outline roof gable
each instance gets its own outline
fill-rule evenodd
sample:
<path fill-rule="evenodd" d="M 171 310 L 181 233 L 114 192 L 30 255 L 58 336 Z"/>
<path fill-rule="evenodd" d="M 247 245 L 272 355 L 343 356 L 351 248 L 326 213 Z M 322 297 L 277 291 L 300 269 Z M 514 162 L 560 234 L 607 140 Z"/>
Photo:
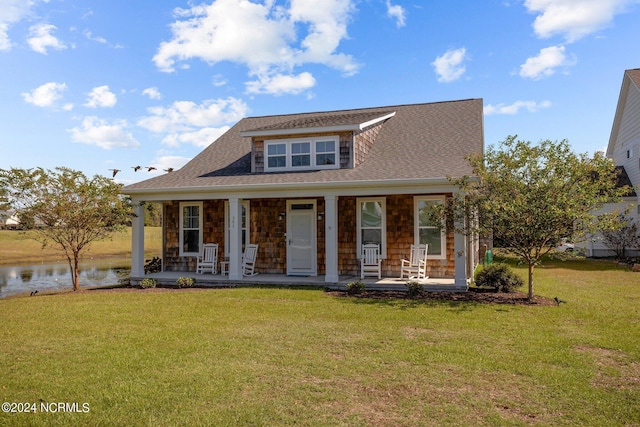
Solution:
<path fill-rule="evenodd" d="M 607 149 L 606 155 L 611 158 L 614 158 L 615 147 L 618 142 L 620 131 L 625 113 L 625 109 L 627 105 L 627 101 L 629 97 L 629 93 L 632 91 L 640 94 L 640 69 L 631 69 L 625 71 L 618 100 L 613 122 L 612 129 Z"/>

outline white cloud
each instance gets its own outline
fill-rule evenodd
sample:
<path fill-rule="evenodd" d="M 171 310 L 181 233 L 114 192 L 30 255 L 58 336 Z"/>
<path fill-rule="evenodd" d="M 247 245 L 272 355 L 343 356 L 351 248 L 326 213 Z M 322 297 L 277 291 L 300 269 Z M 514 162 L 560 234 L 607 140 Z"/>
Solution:
<path fill-rule="evenodd" d="M 106 44 L 107 40 L 103 37 L 99 36 L 94 36 L 91 31 L 90 31 L 86 29 L 83 31 L 83 35 L 89 40 L 95 41 L 102 44 Z"/>
<path fill-rule="evenodd" d="M 108 107 L 113 107 L 117 103 L 117 99 L 115 94 L 109 90 L 109 86 L 105 85 L 93 88 L 91 92 L 88 95 L 87 101 L 84 105 L 89 108 Z"/>
<path fill-rule="evenodd" d="M 405 10 L 402 6 L 396 5 L 391 4 L 390 0 L 386 0 L 387 11 L 387 15 L 392 18 L 396 20 L 396 24 L 398 28 L 402 27 L 406 25 Z"/>
<path fill-rule="evenodd" d="M 534 31 L 539 38 L 547 38 L 560 34 L 564 36 L 568 42 L 572 42 L 595 32 L 610 25 L 615 15 L 624 12 L 627 7 L 639 0 L 525 0 L 525 6 L 528 11 L 538 15 L 533 24 Z"/>
<path fill-rule="evenodd" d="M 467 60 L 466 49 L 464 48 L 446 51 L 442 56 L 438 56 L 432 64 L 437 75 L 438 75 L 438 82 L 451 82 L 460 78 L 465 73 L 465 67 L 462 63 Z"/>
<path fill-rule="evenodd" d="M 517 101 L 509 105 L 502 104 L 492 105 L 491 104 L 484 106 L 484 115 L 490 115 L 499 114 L 514 115 L 518 113 L 521 109 L 525 109 L 530 112 L 536 112 L 544 108 L 548 108 L 552 105 L 550 101 L 534 102 L 536 101 Z"/>
<path fill-rule="evenodd" d="M 23 98 L 26 102 L 39 107 L 50 107 L 54 105 L 56 101 L 62 98 L 62 94 L 67 88 L 65 83 L 48 82 L 29 92 L 22 93 Z"/>
<path fill-rule="evenodd" d="M 206 146 L 229 129 L 228 124 L 236 122 L 246 115 L 248 108 L 243 101 L 233 98 L 208 100 L 200 104 L 189 101 L 178 101 L 167 107 L 152 107 L 148 109 L 150 116 L 145 117 L 138 121 L 137 125 L 156 133 L 166 134 L 163 143 L 172 146 L 178 146 L 184 143 L 188 143 L 200 147 Z"/>
<path fill-rule="evenodd" d="M 57 50 L 67 49 L 66 45 L 59 40 L 59 39 L 52 35 L 53 31 L 57 30 L 57 26 L 42 23 L 31 26 L 29 30 L 29 36 L 27 41 L 33 50 L 39 53 L 46 54 L 49 47 Z"/>
<path fill-rule="evenodd" d="M 0 50 L 8 50 L 11 48 L 12 44 L 8 35 L 9 27 L 13 24 L 20 21 L 28 15 L 35 2 L 31 0 L 2 0 L 0 10 Z"/>
<path fill-rule="evenodd" d="M 274 95 L 291 94 L 299 94 L 311 88 L 315 85 L 315 79 L 309 72 L 304 72 L 298 75 L 286 75 L 280 74 L 272 76 L 258 76 L 257 80 L 246 82 L 247 92 L 253 94 L 270 94 Z"/>
<path fill-rule="evenodd" d="M 256 3 L 246 0 L 217 0 L 208 5 L 200 5 L 174 11 L 177 19 L 171 26 L 173 36 L 170 41 L 161 43 L 153 60 L 159 69 L 166 72 L 175 71 L 176 63 L 195 58 L 211 63 L 229 61 L 247 65 L 250 75 L 267 75 L 290 74 L 293 68 L 310 63 L 322 64 L 336 69 L 347 75 L 355 74 L 359 67 L 350 55 L 337 52 L 340 42 L 347 37 L 347 24 L 354 9 L 353 0 L 291 0 L 288 7 L 278 5 L 272 0 Z M 305 36 L 300 41 L 298 36 Z"/>
<path fill-rule="evenodd" d="M 151 99 L 158 100 L 162 98 L 161 94 L 157 88 L 158 87 L 149 87 L 151 88 L 147 88 L 142 91 L 142 94 L 146 95 Z"/>
<path fill-rule="evenodd" d="M 569 67 L 575 65 L 576 61 L 574 55 L 568 58 L 565 53 L 565 46 L 558 45 L 541 49 L 538 56 L 528 58 L 525 63 L 520 66 L 520 76 L 526 78 L 530 78 L 535 80 L 550 76 L 554 74 L 557 68 L 562 67 Z"/>
<path fill-rule="evenodd" d="M 141 144 L 126 130 L 129 126 L 126 120 L 117 120 L 111 123 L 93 116 L 88 116 L 83 119 L 81 127 L 76 127 L 69 130 L 73 141 L 90 145 L 94 145 L 108 150 L 115 147 L 137 147 Z"/>

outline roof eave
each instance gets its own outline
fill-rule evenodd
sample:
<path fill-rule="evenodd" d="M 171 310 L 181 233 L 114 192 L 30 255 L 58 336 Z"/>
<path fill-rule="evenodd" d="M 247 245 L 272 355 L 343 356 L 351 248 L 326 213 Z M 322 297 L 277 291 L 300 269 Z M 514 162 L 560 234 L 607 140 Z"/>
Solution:
<path fill-rule="evenodd" d="M 200 186 L 173 188 L 128 189 L 123 193 L 138 198 L 146 196 L 154 196 L 163 195 L 170 199 L 180 194 L 203 194 L 214 195 L 241 193 L 271 193 L 280 194 L 287 191 L 302 191 L 310 193 L 317 193 L 321 191 L 328 194 L 335 193 L 342 193 L 346 190 L 352 190 L 355 196 L 359 190 L 366 190 L 377 189 L 381 195 L 388 189 L 394 188 L 398 189 L 403 188 L 414 190 L 421 187 L 427 189 L 448 187 L 452 189 L 456 186 L 451 179 L 445 177 L 433 178 L 379 180 L 324 182 L 281 183 L 277 184 L 271 183 L 244 185 L 228 185 Z M 471 177 L 470 181 L 477 181 L 476 177 Z"/>
<path fill-rule="evenodd" d="M 331 126 L 308 127 L 302 128 L 277 129 L 241 131 L 240 134 L 243 137 L 274 136 L 283 136 L 312 133 L 329 133 L 334 132 L 357 131 L 362 130 L 368 127 L 388 119 L 394 116 L 396 112 L 390 113 L 362 123 L 357 123 L 345 125 Z"/>

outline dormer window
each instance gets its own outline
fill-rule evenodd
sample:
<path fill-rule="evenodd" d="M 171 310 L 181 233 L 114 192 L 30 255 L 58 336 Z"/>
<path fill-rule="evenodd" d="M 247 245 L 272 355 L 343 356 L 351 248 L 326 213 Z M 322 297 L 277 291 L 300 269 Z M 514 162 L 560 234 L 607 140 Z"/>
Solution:
<path fill-rule="evenodd" d="M 269 140 L 265 141 L 266 162 L 265 163 L 265 172 L 295 171 L 302 170 L 334 169 L 339 167 L 338 158 L 339 136 L 323 136 L 325 137 L 302 138 L 273 140 Z"/>

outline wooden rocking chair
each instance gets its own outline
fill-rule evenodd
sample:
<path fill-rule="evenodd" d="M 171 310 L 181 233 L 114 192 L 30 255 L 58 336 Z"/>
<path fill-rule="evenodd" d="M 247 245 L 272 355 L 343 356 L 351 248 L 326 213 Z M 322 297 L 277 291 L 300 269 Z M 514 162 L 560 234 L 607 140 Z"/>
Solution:
<path fill-rule="evenodd" d="M 218 244 L 214 243 L 203 244 L 203 250 L 202 254 L 198 257 L 197 261 L 196 274 L 203 274 L 207 270 L 211 270 L 211 274 L 217 274 L 217 266 L 218 248 Z"/>
<path fill-rule="evenodd" d="M 427 258 L 428 244 L 421 244 L 419 245 L 411 245 L 410 258 L 409 260 L 401 259 L 401 279 L 405 277 L 410 278 L 424 279 L 428 278 L 426 273 L 427 263 Z"/>
<path fill-rule="evenodd" d="M 370 275 L 376 276 L 381 280 L 381 265 L 380 250 L 379 245 L 375 244 L 366 244 L 362 245 L 361 264 L 361 278 L 364 279 L 365 275 Z"/>
<path fill-rule="evenodd" d="M 245 250 L 242 260 L 242 271 L 244 276 L 254 276 L 258 274 L 255 270 L 255 265 L 257 254 L 258 248 L 258 244 L 247 244 Z"/>

